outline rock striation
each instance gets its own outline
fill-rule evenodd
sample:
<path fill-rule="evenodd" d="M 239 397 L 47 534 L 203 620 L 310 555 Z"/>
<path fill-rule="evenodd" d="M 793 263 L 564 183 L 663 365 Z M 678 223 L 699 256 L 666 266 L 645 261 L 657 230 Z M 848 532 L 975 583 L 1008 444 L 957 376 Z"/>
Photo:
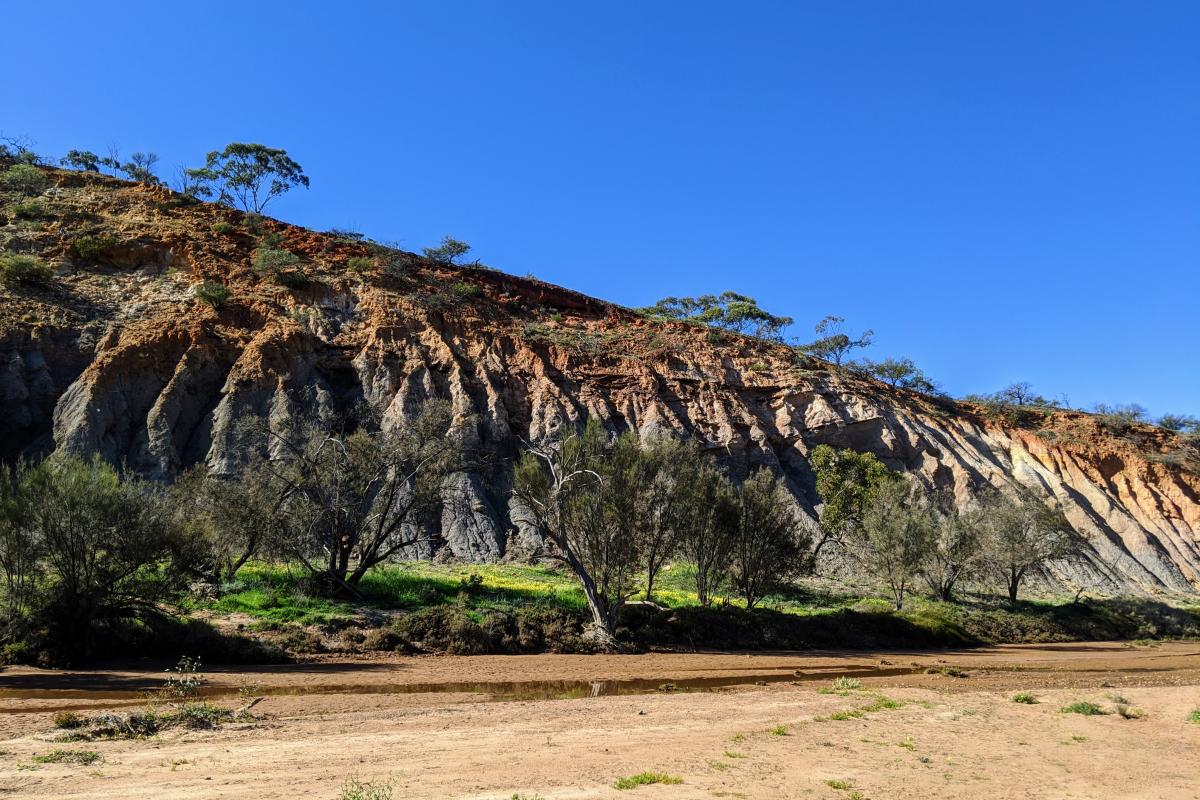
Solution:
<path fill-rule="evenodd" d="M 1172 463 L 1174 434 L 1143 426 L 1116 437 L 1091 415 L 1070 411 L 1028 415 L 1018 423 L 992 418 L 980 407 L 888 387 L 768 342 L 679 323 L 648 321 L 629 310 L 545 283 L 483 268 L 448 266 L 342 235 L 323 234 L 183 198 L 164 189 L 74 172 L 46 170 L 53 185 L 40 199 L 41 219 L 20 218 L 8 201 L 0 213 L 0 246 L 4 251 L 36 254 L 59 271 L 50 288 L 0 287 L 0 458 L 64 448 L 121 462 L 149 478 L 167 481 L 194 464 L 229 473 L 248 457 L 241 421 L 248 417 L 331 412 L 365 403 L 388 425 L 402 425 L 429 397 L 448 397 L 476 447 L 492 456 L 487 474 L 461 474 L 448 484 L 438 538 L 416 555 L 495 562 L 520 549 L 530 536 L 507 497 L 510 463 L 520 444 L 591 417 L 648 436 L 669 432 L 699 437 L 737 477 L 765 465 L 785 475 L 798 505 L 812 518 L 818 503 L 807 455 L 820 443 L 874 452 L 888 464 L 967 501 L 982 488 L 1020 484 L 1057 500 L 1093 547 L 1087 565 L 1063 565 L 1046 578 L 1069 586 L 1163 594 L 1193 592 L 1200 586 L 1200 475 L 1186 464 Z M 253 270 L 255 249 L 266 245 L 298 254 L 310 282 L 299 288 L 277 285 Z M 231 297 L 215 309 L 194 296 L 203 281 L 225 284 Z M 81 238 L 112 237 L 107 252 L 79 257 Z"/>

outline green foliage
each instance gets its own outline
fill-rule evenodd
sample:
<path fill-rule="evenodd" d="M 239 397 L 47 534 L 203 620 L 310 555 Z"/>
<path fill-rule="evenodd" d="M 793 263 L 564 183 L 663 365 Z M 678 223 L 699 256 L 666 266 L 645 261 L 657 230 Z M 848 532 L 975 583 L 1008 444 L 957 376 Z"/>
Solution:
<path fill-rule="evenodd" d="M 212 191 L 209 186 L 214 186 L 219 202 L 239 206 L 245 211 L 261 214 L 272 200 L 298 186 L 308 187 L 310 182 L 300 165 L 290 158 L 285 150 L 272 148 L 259 144 L 235 142 L 227 145 L 223 150 L 208 152 L 204 168 L 187 170 L 187 175 L 206 191 Z"/>
<path fill-rule="evenodd" d="M 3 642 L 28 642 L 48 664 L 88 655 L 102 643 L 114 626 L 158 619 L 156 604 L 176 587 L 175 575 L 160 567 L 175 547 L 177 530 L 168 520 L 156 488 L 131 479 L 122 481 L 116 471 L 98 458 L 90 461 L 59 454 L 39 464 L 0 468 L 0 555 L 9 619 Z"/>
<path fill-rule="evenodd" d="M 1016 603 L 1019 588 L 1031 571 L 1053 561 L 1076 557 L 1086 545 L 1086 540 L 1072 528 L 1060 509 L 1046 504 L 1026 491 L 1011 497 L 997 492 L 984 497 L 981 502 L 982 548 L 983 567 L 1007 585 L 1010 602 Z"/>
<path fill-rule="evenodd" d="M 868 573 L 883 578 L 891 590 L 896 610 L 902 610 L 905 598 L 912 589 L 930 553 L 934 527 L 933 518 L 907 480 L 888 482 L 873 493 L 854 531 L 849 537 L 850 551 Z"/>
<path fill-rule="evenodd" d="M 1107 713 L 1098 705 L 1089 701 L 1077 701 L 1060 708 L 1062 713 L 1072 713 L 1087 716 L 1092 716 L 1103 715 Z"/>
<path fill-rule="evenodd" d="M 468 299 L 477 297 L 483 294 L 482 289 L 478 285 L 461 282 L 456 282 L 450 285 L 449 290 L 452 295 L 459 299 Z"/>
<path fill-rule="evenodd" d="M 303 269 L 298 266 L 301 260 L 299 256 L 289 251 L 263 247 L 257 250 L 252 266 L 252 270 L 258 277 L 272 280 L 276 284 L 293 289 L 298 289 L 306 287 L 310 281 Z"/>
<path fill-rule="evenodd" d="M 656 784 L 675 785 L 682 783 L 682 779 L 662 772 L 647 771 L 639 774 L 618 779 L 613 785 L 615 789 L 624 790 L 634 789 L 640 786 Z"/>
<path fill-rule="evenodd" d="M 818 337 L 815 341 L 798 346 L 797 350 L 804 354 L 817 357 L 841 365 L 844 358 L 850 351 L 867 347 L 873 342 L 874 331 L 868 330 L 855 338 L 843 331 L 845 320 L 839 316 L 828 315 L 815 326 L 814 330 Z"/>
<path fill-rule="evenodd" d="M 1012 698 L 1012 702 L 1020 704 L 1038 704 L 1038 700 L 1033 694 L 1027 693 L 1017 693 Z"/>
<path fill-rule="evenodd" d="M 1200 725 L 1200 707 L 1192 711 L 1187 718 L 1189 722 Z"/>
<path fill-rule="evenodd" d="M 800 525 L 794 510 L 794 501 L 781 480 L 767 469 L 760 468 L 741 484 L 737 496 L 737 525 L 733 548 L 730 580 L 748 608 L 752 608 L 766 595 L 784 585 L 813 566 L 809 556 L 812 539 L 811 532 Z"/>
<path fill-rule="evenodd" d="M 47 216 L 47 211 L 45 205 L 41 202 L 37 200 L 29 200 L 16 203 L 12 207 L 13 215 L 20 219 L 39 219 Z"/>
<path fill-rule="evenodd" d="M 781 724 L 768 729 L 768 734 L 775 736 L 787 736 L 791 734 L 787 725 Z"/>
<path fill-rule="evenodd" d="M 205 282 L 198 285 L 195 290 L 195 296 L 203 302 L 215 308 L 219 308 L 225 305 L 231 295 L 229 288 L 222 284 L 214 282 Z"/>
<path fill-rule="evenodd" d="M 825 444 L 815 447 L 810 457 L 810 463 L 816 476 L 816 489 L 821 498 L 823 505 L 820 516 L 824 539 L 818 544 L 818 548 L 827 541 L 838 541 L 859 523 L 873 495 L 882 487 L 902 479 L 899 474 L 891 471 L 872 453 L 862 453 L 847 449 L 837 449 Z"/>
<path fill-rule="evenodd" d="M 862 682 L 858 679 L 844 676 L 840 676 L 833 680 L 831 686 L 832 691 L 837 692 L 844 692 L 862 689 Z"/>
<path fill-rule="evenodd" d="M 342 786 L 339 800 L 391 800 L 393 793 L 393 786 L 391 782 L 381 783 L 365 782 L 355 778 L 348 778 Z"/>
<path fill-rule="evenodd" d="M 227 234 L 234 230 L 234 226 L 230 223 L 225 221 L 220 221 L 213 224 L 212 228 L 213 232 L 222 235 Z"/>
<path fill-rule="evenodd" d="M 853 788 L 853 785 L 850 781 L 833 779 L 825 781 L 826 785 L 836 790 L 848 790 Z"/>
<path fill-rule="evenodd" d="M 0 190 L 31 196 L 40 194 L 46 190 L 49 184 L 49 179 L 42 170 L 31 164 L 17 163 L 0 174 Z"/>
<path fill-rule="evenodd" d="M 0 255 L 0 282 L 10 287 L 19 285 L 34 286 L 47 286 L 53 281 L 54 271 L 38 258 L 30 255 L 16 254 Z"/>
<path fill-rule="evenodd" d="M 760 308 L 754 298 L 726 290 L 720 296 L 708 295 L 693 298 L 687 297 L 668 297 L 649 307 L 638 309 L 639 313 L 654 319 L 691 321 L 725 330 L 776 340 L 780 338 L 782 330 L 794 322 L 790 317 L 776 316 Z"/>
<path fill-rule="evenodd" d="M 56 728 L 68 730 L 76 729 L 81 727 L 86 723 L 84 718 L 72 712 L 67 711 L 63 711 L 56 714 L 54 718 L 54 724 Z"/>
<path fill-rule="evenodd" d="M 440 244 L 436 247 L 422 249 L 423 254 L 428 258 L 442 264 L 449 265 L 454 264 L 456 259 L 467 254 L 472 249 L 470 245 L 448 235 L 443 237 Z"/>
<path fill-rule="evenodd" d="M 897 359 L 888 358 L 878 362 L 867 359 L 857 362 L 851 362 L 849 366 L 853 369 L 868 375 L 895 388 L 903 388 L 930 394 L 936 390 L 936 385 L 909 358 Z"/>
<path fill-rule="evenodd" d="M 69 151 L 65 157 L 60 160 L 61 164 L 71 169 L 98 173 L 100 169 L 101 160 L 99 156 L 90 151 L 73 149 Z"/>
<path fill-rule="evenodd" d="M 101 234 L 96 236 L 83 236 L 75 238 L 72 243 L 73 250 L 80 260 L 91 263 L 101 260 L 118 242 L 117 238 L 110 234 Z"/>
<path fill-rule="evenodd" d="M 70 750 L 56 749 L 47 754 L 33 755 L 32 760 L 38 763 L 66 763 L 87 766 L 103 760 L 102 756 L 97 752 L 88 750 Z"/>
<path fill-rule="evenodd" d="M 353 256 L 347 260 L 346 266 L 350 271 L 361 275 L 376 271 L 377 266 L 375 259 L 363 256 Z"/>

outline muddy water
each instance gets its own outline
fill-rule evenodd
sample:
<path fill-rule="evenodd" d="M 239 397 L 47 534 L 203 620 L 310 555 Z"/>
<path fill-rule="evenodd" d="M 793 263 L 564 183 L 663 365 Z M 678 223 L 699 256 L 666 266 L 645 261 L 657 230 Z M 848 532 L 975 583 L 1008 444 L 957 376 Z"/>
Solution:
<path fill-rule="evenodd" d="M 814 669 L 784 668 L 768 672 L 741 674 L 733 676 L 603 680 L 456 681 L 438 682 L 354 682 L 248 687 L 247 693 L 257 696 L 284 696 L 332 694 L 472 694 L 482 700 L 500 702 L 579 698 L 674 692 L 713 692 L 736 687 L 828 680 L 832 677 L 873 678 L 914 674 L 922 670 L 915 667 L 883 667 L 861 664 L 849 664 L 838 667 Z M 10 688 L 0 676 L 0 700 L 81 701 L 103 701 L 106 706 L 136 705 L 158 696 L 153 686 L 126 688 L 89 687 L 85 688 Z M 211 685 L 200 687 L 199 697 L 212 699 L 227 699 L 238 695 L 238 687 Z M 0 714 L 29 711 L 19 705 L 0 706 Z M 76 707 L 55 702 L 55 710 L 71 710 Z"/>

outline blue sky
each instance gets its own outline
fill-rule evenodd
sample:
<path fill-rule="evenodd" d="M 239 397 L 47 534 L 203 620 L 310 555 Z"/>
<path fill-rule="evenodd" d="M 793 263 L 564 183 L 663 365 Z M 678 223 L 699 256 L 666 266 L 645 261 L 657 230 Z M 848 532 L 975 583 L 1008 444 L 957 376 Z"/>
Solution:
<path fill-rule="evenodd" d="M 791 333 L 803 337 L 830 312 L 877 333 L 873 356 L 911 356 L 953 394 L 991 390 L 1021 379 L 1075 404 L 1138 402 L 1156 412 L 1200 412 L 1200 4 L 1193 2 L 918 2 L 553 2 L 427 0 L 420 3 L 101 3 L 48 1 L 7 7 L 0 132 L 29 135 L 50 155 L 72 148 L 156 151 L 166 172 L 230 141 L 257 141 L 287 149 L 307 170 L 313 186 L 279 200 L 272 214 L 316 228 L 349 227 L 414 250 L 450 233 L 473 244 L 481 260 L 513 273 L 527 273 L 627 305 L 646 305 L 663 296 L 737 290 L 798 321 Z"/>

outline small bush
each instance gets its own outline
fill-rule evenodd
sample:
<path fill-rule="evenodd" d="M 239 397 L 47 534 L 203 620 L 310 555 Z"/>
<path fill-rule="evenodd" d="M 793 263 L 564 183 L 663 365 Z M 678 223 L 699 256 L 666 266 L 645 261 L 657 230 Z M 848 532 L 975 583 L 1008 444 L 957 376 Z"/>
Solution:
<path fill-rule="evenodd" d="M 825 784 L 831 788 L 838 790 L 848 790 L 854 787 L 850 781 L 844 780 L 834 780 L 826 780 Z"/>
<path fill-rule="evenodd" d="M 167 670 L 167 676 L 164 688 L 164 693 L 175 698 L 189 698 L 197 696 L 204 679 L 201 673 L 201 663 L 199 659 L 182 656 L 174 668 Z"/>
<path fill-rule="evenodd" d="M 46 286 L 52 282 L 54 275 L 53 270 L 38 258 L 27 255 L 13 254 L 0 257 L 0 282 L 10 286 L 21 285 Z"/>
<path fill-rule="evenodd" d="M 1077 701 L 1061 708 L 1061 713 L 1072 713 L 1090 716 L 1103 715 L 1107 713 L 1099 706 L 1088 701 Z"/>
<path fill-rule="evenodd" d="M 1029 693 L 1017 693 L 1012 698 L 1013 702 L 1021 704 L 1037 704 L 1039 702 L 1035 696 Z"/>
<path fill-rule="evenodd" d="M 300 262 L 300 257 L 289 251 L 270 248 L 260 248 L 255 255 L 252 267 L 254 273 L 260 277 L 268 277 L 281 271 L 293 267 Z"/>
<path fill-rule="evenodd" d="M 613 785 L 615 789 L 622 790 L 634 789 L 640 786 L 655 784 L 674 785 L 682 783 L 682 779 L 662 772 L 644 772 L 639 774 L 618 779 Z"/>
<path fill-rule="evenodd" d="M 77 237 L 73 243 L 73 248 L 78 258 L 86 262 L 94 262 L 102 257 L 117 244 L 117 240 L 114 236 L 107 234 L 96 236 L 89 236 Z"/>
<path fill-rule="evenodd" d="M 47 176 L 40 169 L 28 164 L 16 164 L 0 174 L 0 189 L 27 195 L 37 195 L 45 191 L 49 184 Z"/>
<path fill-rule="evenodd" d="M 72 712 L 64 711 L 55 715 L 54 720 L 55 727 L 60 729 L 71 730 L 82 727 L 85 723 L 84 718 Z"/>
<path fill-rule="evenodd" d="M 346 780 L 342 787 L 338 800 L 392 800 L 393 790 L 391 782 L 380 784 L 360 781 L 354 777 Z"/>
<path fill-rule="evenodd" d="M 234 228 L 233 224 L 223 221 L 221 221 L 214 224 L 212 227 L 213 232 L 222 235 L 230 233 Z"/>
<path fill-rule="evenodd" d="M 198 299 L 214 308 L 220 308 L 227 302 L 231 295 L 230 289 L 222 284 L 214 282 L 205 282 L 196 287 L 195 291 L 195 295 Z"/>
<path fill-rule="evenodd" d="M 790 736 L 788 726 L 783 724 L 772 727 L 768 731 L 771 735 L 778 736 Z"/>
<path fill-rule="evenodd" d="M 362 256 L 355 256 L 348 259 L 346 266 L 352 272 L 359 274 L 366 274 L 374 271 L 376 267 L 376 263 L 373 258 Z"/>
<path fill-rule="evenodd" d="M 461 299 L 468 299 L 477 297 L 482 294 L 482 290 L 478 285 L 461 282 L 454 282 L 449 288 L 450 293 L 455 297 Z"/>
<path fill-rule="evenodd" d="M 1200 724 L 1200 707 L 1192 711 L 1188 717 L 1188 721 L 1194 724 Z"/>
<path fill-rule="evenodd" d="M 47 754 L 33 756 L 33 761 L 40 763 L 69 763 L 87 766 L 103 759 L 96 751 L 85 750 L 79 751 L 56 749 Z"/>
<path fill-rule="evenodd" d="M 832 681 L 831 687 L 833 691 L 848 691 L 861 689 L 862 685 L 861 681 L 855 678 L 840 676 Z"/>
<path fill-rule="evenodd" d="M 12 208 L 14 214 L 17 218 L 24 219 L 39 219 L 48 215 L 45 206 L 40 202 L 36 200 L 30 200 L 17 203 Z"/>

